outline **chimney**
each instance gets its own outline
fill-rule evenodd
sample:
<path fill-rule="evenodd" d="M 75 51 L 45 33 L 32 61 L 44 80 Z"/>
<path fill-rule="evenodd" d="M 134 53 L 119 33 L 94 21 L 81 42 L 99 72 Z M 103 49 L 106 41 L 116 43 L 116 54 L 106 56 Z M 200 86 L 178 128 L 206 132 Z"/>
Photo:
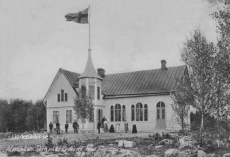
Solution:
<path fill-rule="evenodd" d="M 167 69 L 166 66 L 166 60 L 161 60 L 161 70 L 166 70 Z"/>
<path fill-rule="evenodd" d="M 102 68 L 98 68 L 97 71 L 98 71 L 98 75 L 102 78 L 104 78 L 105 74 L 105 70 Z"/>

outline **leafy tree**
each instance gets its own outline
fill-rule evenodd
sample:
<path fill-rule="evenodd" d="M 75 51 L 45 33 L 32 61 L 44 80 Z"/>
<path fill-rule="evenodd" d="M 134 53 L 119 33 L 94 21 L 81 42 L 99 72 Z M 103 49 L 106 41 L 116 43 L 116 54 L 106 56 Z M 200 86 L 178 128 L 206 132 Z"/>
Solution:
<path fill-rule="evenodd" d="M 35 106 L 33 105 L 31 106 L 30 107 L 27 112 L 26 123 L 28 130 L 38 130 L 36 129 L 37 127 L 37 122 L 38 124 L 37 117 L 37 113 L 36 109 L 37 110 Z"/>
<path fill-rule="evenodd" d="M 35 106 L 37 115 L 37 127 L 39 131 L 40 129 L 41 128 L 46 128 L 46 106 L 44 105 L 42 100 L 38 100 L 35 102 Z"/>
<path fill-rule="evenodd" d="M 0 114 L 1 126 L 0 126 L 2 131 L 6 132 L 10 131 L 14 131 L 14 120 L 11 108 L 11 105 L 7 103 L 9 102 L 6 100 L 0 99 Z"/>
<path fill-rule="evenodd" d="M 187 70 L 187 68 L 183 77 L 176 80 L 171 93 L 171 97 L 174 103 L 173 102 L 172 107 L 174 111 L 177 115 L 177 120 L 181 125 L 183 133 L 184 132 L 185 124 L 185 119 L 188 118 L 188 111 L 190 107 L 190 105 L 193 105 L 194 101 L 193 95 L 193 91 L 191 85 L 188 74 Z"/>
<path fill-rule="evenodd" d="M 192 34 L 190 39 L 187 39 L 181 51 L 181 55 L 182 61 L 184 61 L 188 67 L 191 85 L 191 89 L 194 97 L 194 101 L 193 105 L 201 112 L 201 128 L 203 128 L 203 126 L 204 114 L 210 112 L 209 108 L 212 95 L 211 89 L 212 87 L 212 77 L 213 73 L 212 64 L 213 58 L 215 51 L 215 47 L 213 43 L 209 43 L 206 38 L 201 32 L 200 29 L 196 29 Z"/>
<path fill-rule="evenodd" d="M 88 95 L 86 89 L 85 85 L 84 87 L 83 85 L 79 91 L 78 95 L 76 95 L 76 98 L 74 100 L 74 105 L 73 109 L 75 110 L 75 113 L 78 119 L 81 119 L 83 124 L 83 131 L 84 129 L 84 124 L 86 121 L 87 119 L 90 122 L 94 122 L 94 107 L 92 101 L 92 100 Z"/>

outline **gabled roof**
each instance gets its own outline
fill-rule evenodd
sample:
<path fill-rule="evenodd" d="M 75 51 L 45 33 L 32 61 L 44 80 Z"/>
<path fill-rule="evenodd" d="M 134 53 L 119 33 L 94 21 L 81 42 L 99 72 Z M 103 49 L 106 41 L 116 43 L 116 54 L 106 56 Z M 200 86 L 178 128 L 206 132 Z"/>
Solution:
<path fill-rule="evenodd" d="M 60 70 L 64 75 L 72 87 L 74 88 L 78 86 L 78 78 L 80 75 L 80 74 L 73 72 L 65 70 L 60 68 Z"/>
<path fill-rule="evenodd" d="M 97 73 L 96 70 L 95 71 L 92 61 L 90 48 L 88 52 L 88 57 L 86 67 L 84 71 L 80 76 L 79 78 L 95 78 L 103 80 L 102 79 Z"/>
<path fill-rule="evenodd" d="M 180 78 L 184 73 L 186 68 L 185 64 L 184 66 L 170 67 L 169 67 L 165 70 L 158 69 L 141 71 L 114 74 L 106 75 L 102 83 L 102 90 L 104 94 L 108 96 L 111 95 L 122 95 L 143 94 L 150 94 L 170 93 L 172 88 L 173 82 L 177 79 L 175 78 Z"/>
<path fill-rule="evenodd" d="M 44 102 L 46 98 L 46 97 L 55 81 L 61 72 L 64 76 L 65 76 L 67 80 L 70 84 L 74 91 L 76 92 L 75 88 L 77 87 L 78 83 L 78 78 L 80 75 L 80 74 L 73 72 L 68 71 L 61 68 L 60 68 L 57 73 L 54 79 L 47 92 L 43 100 L 44 104 L 46 102 Z"/>
<path fill-rule="evenodd" d="M 158 69 L 139 71 L 125 73 L 109 74 L 105 75 L 105 76 L 102 82 L 102 92 L 105 96 L 105 98 L 114 98 L 114 96 L 118 96 L 125 97 L 129 95 L 143 95 L 141 96 L 153 94 L 160 95 L 169 94 L 171 91 L 175 80 L 182 77 L 187 69 L 185 65 L 182 66 L 170 67 L 169 67 L 165 70 Z M 63 73 L 66 78 L 75 91 L 76 86 L 77 88 L 78 81 L 80 74 L 65 70 L 60 68 L 59 72 Z M 56 75 L 55 79 L 58 76 Z M 51 85 L 52 86 L 53 82 Z"/>

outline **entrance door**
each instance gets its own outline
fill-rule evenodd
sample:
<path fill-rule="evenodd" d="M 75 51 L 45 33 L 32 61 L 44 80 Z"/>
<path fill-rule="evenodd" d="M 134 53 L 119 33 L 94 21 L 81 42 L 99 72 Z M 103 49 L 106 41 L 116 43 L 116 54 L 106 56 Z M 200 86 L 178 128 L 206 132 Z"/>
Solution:
<path fill-rule="evenodd" d="M 101 109 L 97 109 L 97 124 L 99 121 L 102 122 L 103 114 L 103 110 Z"/>
<path fill-rule="evenodd" d="M 162 102 L 158 102 L 156 108 L 157 112 L 156 117 L 156 129 L 164 129 L 166 128 L 165 113 L 165 104 Z"/>

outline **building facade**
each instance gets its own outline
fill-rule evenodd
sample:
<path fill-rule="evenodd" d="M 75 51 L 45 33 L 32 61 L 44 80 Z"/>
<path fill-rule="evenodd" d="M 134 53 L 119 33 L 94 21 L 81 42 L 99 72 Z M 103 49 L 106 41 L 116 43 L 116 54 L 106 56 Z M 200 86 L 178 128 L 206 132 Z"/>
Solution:
<path fill-rule="evenodd" d="M 137 131 L 144 131 L 149 132 L 155 129 L 180 130 L 181 126 L 176 122 L 176 116 L 171 106 L 172 102 L 170 95 L 175 80 L 181 78 L 187 71 L 186 66 L 166 67 L 166 61 L 162 59 L 159 69 L 148 70 L 124 73 L 111 74 L 107 75 L 104 69 L 98 68 L 96 73 L 91 58 L 91 53 L 89 50 L 87 63 L 84 72 L 80 74 L 62 69 L 59 70 L 43 100 L 47 107 L 47 129 L 50 122 L 55 123 L 59 121 L 61 129 L 64 130 L 64 126 L 67 122 L 71 128 L 68 129 L 73 130 L 72 125 L 74 119 L 78 121 L 80 129 L 83 127 L 81 120 L 77 120 L 75 113 L 73 109 L 74 104 L 74 100 L 81 86 L 85 86 L 89 95 L 91 96 L 94 106 L 94 118 L 95 124 L 105 116 L 108 122 L 109 128 L 113 123 L 113 126 L 120 125 L 120 129 L 124 131 L 124 122 L 128 122 L 130 131 L 134 122 L 137 127 Z M 93 130 L 93 123 L 86 122 L 84 125 L 84 129 L 89 131 Z"/>

